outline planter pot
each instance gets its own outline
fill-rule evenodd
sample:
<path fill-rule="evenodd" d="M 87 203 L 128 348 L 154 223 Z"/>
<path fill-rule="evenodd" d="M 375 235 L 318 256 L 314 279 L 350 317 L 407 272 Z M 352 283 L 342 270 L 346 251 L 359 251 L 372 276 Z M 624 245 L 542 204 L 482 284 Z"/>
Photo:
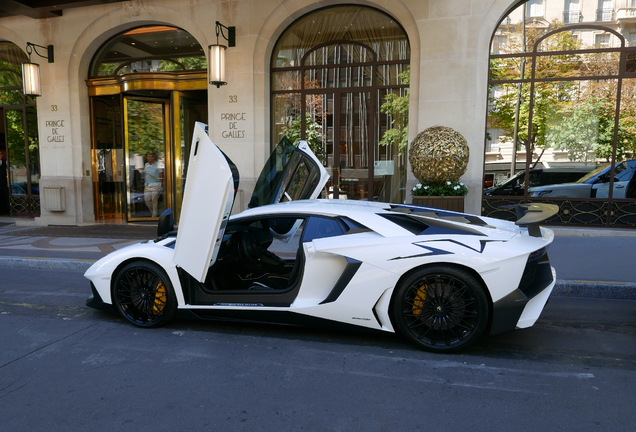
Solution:
<path fill-rule="evenodd" d="M 413 204 L 453 211 L 460 212 L 464 212 L 464 196 L 413 196 Z"/>

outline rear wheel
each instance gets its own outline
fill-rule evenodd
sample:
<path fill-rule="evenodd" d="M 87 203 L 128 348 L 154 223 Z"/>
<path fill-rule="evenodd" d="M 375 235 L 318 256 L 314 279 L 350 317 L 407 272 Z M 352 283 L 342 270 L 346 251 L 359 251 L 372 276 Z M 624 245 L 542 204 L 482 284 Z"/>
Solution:
<path fill-rule="evenodd" d="M 488 298 L 480 282 L 468 272 L 451 267 L 441 266 L 423 269 L 410 276 L 397 288 L 392 305 L 392 315 L 398 328 L 407 338 L 430 351 L 439 352 L 451 352 L 458 351 L 468 346 L 481 336 L 488 322 Z"/>
<path fill-rule="evenodd" d="M 121 315 L 131 323 L 141 327 L 157 327 L 165 324 L 173 318 L 176 312 L 176 300 L 172 286 L 167 275 L 158 265 L 144 261 L 136 261 L 127 265 L 117 274 L 113 288 L 113 303 Z"/>

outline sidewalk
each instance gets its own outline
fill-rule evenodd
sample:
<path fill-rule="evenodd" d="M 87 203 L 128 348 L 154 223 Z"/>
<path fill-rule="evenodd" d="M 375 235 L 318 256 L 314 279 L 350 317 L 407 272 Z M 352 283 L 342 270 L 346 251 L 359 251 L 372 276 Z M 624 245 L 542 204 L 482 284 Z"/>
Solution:
<path fill-rule="evenodd" d="M 549 251 L 552 265 L 556 268 L 557 281 L 553 295 L 600 298 L 636 300 L 636 273 L 633 268 L 632 259 L 636 246 L 636 230 L 623 230 L 595 228 L 552 227 L 556 237 Z M 95 261 L 113 251 L 134 243 L 156 237 L 156 224 L 98 224 L 83 226 L 54 226 L 38 227 L 14 225 L 11 220 L 0 219 L 0 267 L 59 270 L 84 271 Z"/>

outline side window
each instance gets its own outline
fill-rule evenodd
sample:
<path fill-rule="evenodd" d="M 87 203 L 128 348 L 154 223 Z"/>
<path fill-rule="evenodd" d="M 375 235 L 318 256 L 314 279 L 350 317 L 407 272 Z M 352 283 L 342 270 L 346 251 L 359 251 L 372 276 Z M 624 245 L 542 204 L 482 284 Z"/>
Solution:
<path fill-rule="evenodd" d="M 303 242 L 308 242 L 315 239 L 331 237 L 343 235 L 347 232 L 348 228 L 341 220 L 332 218 L 320 217 L 311 217 L 308 221 L 303 238 Z"/>
<path fill-rule="evenodd" d="M 300 245 L 301 239 L 303 235 L 304 229 L 303 219 L 288 217 L 290 218 L 283 218 L 267 219 L 264 224 L 269 227 L 269 231 L 272 237 L 272 241 L 266 248 L 267 252 L 275 255 L 281 259 L 287 261 L 294 260 Z"/>
<path fill-rule="evenodd" d="M 305 156 L 298 152 L 293 155 L 293 159 L 290 165 L 291 167 L 288 181 L 279 200 L 282 202 L 302 199 L 308 195 L 307 192 L 318 180 L 318 175 L 317 170 L 312 168 L 311 164 Z"/>
<path fill-rule="evenodd" d="M 246 250 L 242 240 L 246 235 L 250 239 L 252 248 L 257 244 L 258 248 L 250 252 L 260 254 L 271 253 L 284 260 L 294 260 L 299 247 L 304 229 L 303 218 L 284 217 L 282 218 L 267 218 L 248 221 L 242 221 L 235 224 L 229 224 L 226 230 L 221 248 L 221 258 L 216 261 L 236 262 L 241 266 L 251 257 L 245 255 Z"/>
<path fill-rule="evenodd" d="M 615 181 L 627 181 L 631 179 L 633 171 L 634 171 L 634 167 L 630 166 L 625 162 L 616 167 L 616 172 Z"/>
<path fill-rule="evenodd" d="M 208 273 L 205 284 L 207 289 L 216 292 L 244 292 L 272 293 L 281 292 L 294 287 L 298 280 L 303 262 L 302 257 L 301 239 L 304 231 L 305 219 L 294 217 L 266 217 L 258 219 L 245 219 L 228 224 L 221 247 L 219 258 Z"/>
<path fill-rule="evenodd" d="M 543 183 L 541 181 L 543 173 L 540 171 L 536 171 L 534 172 L 530 172 L 530 187 L 539 186 Z"/>

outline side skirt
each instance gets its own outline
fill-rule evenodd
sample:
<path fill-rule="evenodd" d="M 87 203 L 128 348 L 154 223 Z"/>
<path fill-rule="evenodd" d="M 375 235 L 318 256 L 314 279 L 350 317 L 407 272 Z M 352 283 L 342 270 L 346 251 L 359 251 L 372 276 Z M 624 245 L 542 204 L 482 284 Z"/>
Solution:
<path fill-rule="evenodd" d="M 207 320 L 241 322 L 262 323 L 297 326 L 336 330 L 377 333 L 379 330 L 372 329 L 368 328 L 312 316 L 286 311 L 274 311 L 270 310 L 264 311 L 252 310 L 202 309 L 180 309 L 179 316 L 183 318 L 191 318 Z"/>

